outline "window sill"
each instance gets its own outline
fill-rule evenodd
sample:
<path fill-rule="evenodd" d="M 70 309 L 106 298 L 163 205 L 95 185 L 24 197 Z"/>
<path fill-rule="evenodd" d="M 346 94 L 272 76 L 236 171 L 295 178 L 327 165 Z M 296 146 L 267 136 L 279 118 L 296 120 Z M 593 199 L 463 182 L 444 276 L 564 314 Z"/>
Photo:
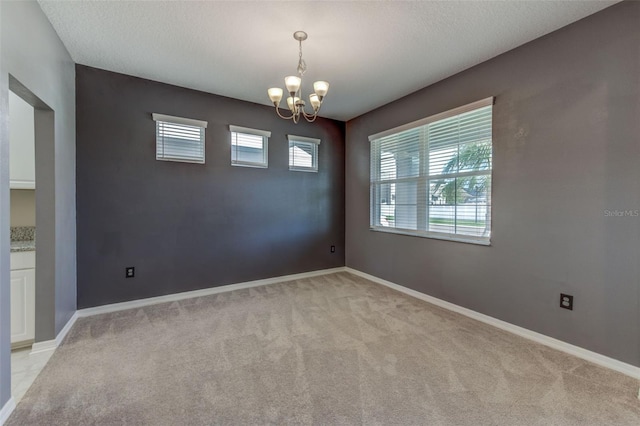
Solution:
<path fill-rule="evenodd" d="M 261 164 L 253 163 L 255 164 L 243 163 L 231 163 L 232 166 L 243 167 L 257 168 L 261 168 L 265 169 L 268 168 L 268 164 Z"/>
<path fill-rule="evenodd" d="M 157 162 L 158 161 L 175 162 L 179 163 L 200 164 L 205 164 L 205 160 L 203 159 L 187 159 L 183 158 L 161 157 L 156 157 Z"/>
<path fill-rule="evenodd" d="M 289 171 L 305 172 L 316 173 L 319 171 L 317 169 L 309 168 L 301 168 L 303 167 L 295 168 L 291 168 L 290 166 Z"/>
<path fill-rule="evenodd" d="M 481 239 L 470 236 L 465 236 L 448 234 L 422 231 L 417 231 L 407 230 L 385 227 L 370 227 L 371 231 L 379 232 L 402 235 L 424 238 L 434 239 L 448 241 L 487 246 L 491 246 L 491 240 L 485 238 Z"/>

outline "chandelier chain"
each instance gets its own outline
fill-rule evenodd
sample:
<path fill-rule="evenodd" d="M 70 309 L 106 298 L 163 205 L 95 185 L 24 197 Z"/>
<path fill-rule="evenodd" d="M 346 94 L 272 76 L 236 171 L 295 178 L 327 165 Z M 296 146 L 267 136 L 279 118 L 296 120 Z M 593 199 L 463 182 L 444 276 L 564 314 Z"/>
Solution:
<path fill-rule="evenodd" d="M 306 62 L 303 60 L 302 55 L 302 40 L 299 40 L 299 59 L 298 68 L 297 70 L 300 76 L 303 76 L 306 71 Z"/>

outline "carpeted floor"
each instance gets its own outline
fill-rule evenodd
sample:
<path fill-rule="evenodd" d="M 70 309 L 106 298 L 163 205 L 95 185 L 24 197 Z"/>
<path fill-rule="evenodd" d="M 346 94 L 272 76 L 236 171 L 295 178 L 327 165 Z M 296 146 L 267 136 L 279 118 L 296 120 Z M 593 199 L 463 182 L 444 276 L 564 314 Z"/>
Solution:
<path fill-rule="evenodd" d="M 10 417 L 7 425 L 117 425 L 292 424 L 477 425 L 640 425 L 640 401 L 635 397 L 640 382 L 404 295 L 348 273 L 339 273 L 80 319 Z"/>

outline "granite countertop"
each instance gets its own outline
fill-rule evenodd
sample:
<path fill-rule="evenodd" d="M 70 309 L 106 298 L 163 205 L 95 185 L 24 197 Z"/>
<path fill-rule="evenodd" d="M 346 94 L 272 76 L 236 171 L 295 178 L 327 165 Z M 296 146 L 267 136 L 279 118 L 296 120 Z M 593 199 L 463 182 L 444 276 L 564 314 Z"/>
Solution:
<path fill-rule="evenodd" d="M 12 241 L 11 244 L 11 252 L 16 252 L 35 251 L 36 247 L 35 246 L 35 240 L 30 240 L 32 241 Z"/>
<path fill-rule="evenodd" d="M 35 232 L 35 227 L 28 227 L 11 227 L 11 252 L 16 252 L 35 251 L 36 247 Z"/>

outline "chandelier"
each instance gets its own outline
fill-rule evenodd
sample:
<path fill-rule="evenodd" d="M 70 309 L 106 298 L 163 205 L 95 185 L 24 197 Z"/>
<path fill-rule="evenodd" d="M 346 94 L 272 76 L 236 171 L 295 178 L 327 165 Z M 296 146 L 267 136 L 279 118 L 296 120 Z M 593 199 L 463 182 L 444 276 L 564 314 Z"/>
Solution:
<path fill-rule="evenodd" d="M 302 42 L 308 38 L 307 33 L 303 31 L 296 31 L 293 35 L 294 39 L 299 42 L 299 59 L 297 69 L 298 76 L 289 76 L 285 77 L 285 85 L 288 93 L 287 104 L 292 115 L 286 116 L 281 113 L 279 107 L 280 102 L 283 96 L 283 89 L 275 87 L 268 89 L 268 94 L 276 109 L 276 112 L 279 117 L 285 119 L 292 119 L 294 123 L 298 123 L 301 117 L 304 117 L 308 122 L 312 122 L 316 119 L 324 98 L 328 91 L 329 83 L 325 81 L 317 81 L 313 84 L 314 92 L 309 95 L 309 101 L 313 109 L 313 113 L 307 113 L 305 110 L 305 103 L 302 92 L 302 77 L 306 71 L 307 67 L 305 62 L 302 57 Z"/>

